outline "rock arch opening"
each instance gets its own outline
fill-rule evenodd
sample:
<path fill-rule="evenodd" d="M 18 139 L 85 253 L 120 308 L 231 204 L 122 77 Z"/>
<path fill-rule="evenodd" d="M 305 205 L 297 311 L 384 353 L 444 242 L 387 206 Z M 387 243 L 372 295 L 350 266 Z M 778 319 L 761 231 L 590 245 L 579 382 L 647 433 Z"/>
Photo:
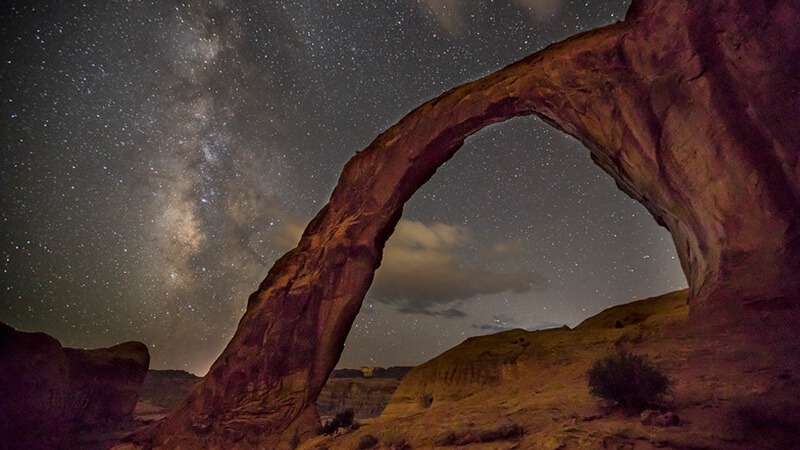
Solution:
<path fill-rule="evenodd" d="M 793 26 L 800 18 L 800 7 L 791 2 L 635 0 L 626 21 L 566 40 L 479 80 L 459 86 L 414 110 L 347 163 L 330 201 L 309 224 L 298 246 L 280 259 L 249 300 L 247 310 L 231 342 L 182 406 L 140 438 L 149 445 L 167 448 L 280 448 L 317 425 L 314 401 L 340 355 L 345 339 L 381 259 L 383 248 L 401 216 L 404 203 L 460 148 L 465 138 L 484 127 L 519 116 L 534 114 L 584 143 L 597 164 L 614 178 L 621 189 L 643 204 L 672 235 L 690 287 L 690 301 L 695 315 L 741 317 L 746 311 L 797 307 L 800 290 L 800 222 L 797 212 L 800 201 L 800 129 L 792 122 L 800 105 L 800 83 L 795 72 L 800 55 Z"/>
<path fill-rule="evenodd" d="M 382 262 L 348 337 L 338 367 L 417 365 L 457 345 L 468 337 L 516 328 L 537 329 L 574 325 L 608 307 L 687 287 L 669 233 L 655 223 L 644 208 L 615 187 L 611 178 L 597 169 L 588 156 L 588 151 L 578 142 L 530 115 L 490 126 L 467 139 L 463 147 L 409 200 L 394 234 L 388 239 Z"/>

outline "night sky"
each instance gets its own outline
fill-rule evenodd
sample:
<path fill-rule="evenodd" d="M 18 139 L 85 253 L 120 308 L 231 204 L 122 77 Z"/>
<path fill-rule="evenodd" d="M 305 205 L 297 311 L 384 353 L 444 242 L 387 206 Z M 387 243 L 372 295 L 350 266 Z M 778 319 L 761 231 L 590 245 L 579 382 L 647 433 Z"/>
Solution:
<path fill-rule="evenodd" d="M 378 134 L 421 103 L 463 82 L 480 77 L 572 34 L 623 19 L 628 0 L 393 1 L 97 1 L 3 2 L 0 115 L 0 320 L 22 330 L 48 332 L 69 346 L 98 347 L 135 339 L 149 344 L 153 368 L 180 368 L 203 374 L 233 334 L 248 298 L 278 257 L 295 245 L 304 225 L 328 199 L 344 163 Z M 592 164 L 585 147 L 531 117 L 487 128 L 475 136 L 411 200 L 348 340 L 340 366 L 418 364 L 473 335 L 518 327 L 532 329 L 576 323 L 606 307 L 686 286 L 669 236 L 641 206 L 616 189 L 612 179 Z"/>

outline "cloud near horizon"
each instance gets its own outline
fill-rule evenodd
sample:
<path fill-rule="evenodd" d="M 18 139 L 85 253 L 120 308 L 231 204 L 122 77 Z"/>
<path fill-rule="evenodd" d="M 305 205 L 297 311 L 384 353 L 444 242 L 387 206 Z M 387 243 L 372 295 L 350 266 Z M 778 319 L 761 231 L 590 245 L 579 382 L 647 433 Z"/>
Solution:
<path fill-rule="evenodd" d="M 456 307 L 458 302 L 481 296 L 507 292 L 521 293 L 547 287 L 547 280 L 538 273 L 521 271 L 507 273 L 466 266 L 459 255 L 464 246 L 473 244 L 474 240 L 467 229 L 439 222 L 428 224 L 414 220 L 400 219 L 385 248 L 381 266 L 376 272 L 374 281 L 367 295 L 372 300 L 392 306 L 399 312 L 446 318 L 464 318 L 467 314 Z M 490 264 L 503 260 L 515 252 L 513 242 L 487 243 L 477 249 L 482 260 Z M 274 239 L 287 250 L 296 245 L 304 228 L 297 220 L 286 220 Z"/>
<path fill-rule="evenodd" d="M 465 313 L 453 306 L 455 303 L 480 296 L 506 292 L 522 293 L 546 286 L 547 282 L 540 274 L 525 271 L 502 273 L 465 265 L 459 255 L 461 248 L 474 242 L 468 231 L 462 228 L 442 223 L 425 224 L 417 221 L 401 220 L 386 247 L 382 264 L 376 273 L 375 280 L 368 296 L 377 301 L 394 306 L 400 312 L 450 318 L 465 317 Z M 493 252 L 480 252 L 486 256 Z M 483 259 L 489 263 L 494 261 Z"/>
<path fill-rule="evenodd" d="M 473 324 L 472 328 L 479 330 L 493 333 L 511 330 L 514 329 L 524 329 L 530 331 L 558 328 L 564 326 L 564 324 L 546 321 L 531 323 L 526 323 L 520 322 L 509 316 L 496 314 L 493 317 L 492 321 L 479 324 Z"/>

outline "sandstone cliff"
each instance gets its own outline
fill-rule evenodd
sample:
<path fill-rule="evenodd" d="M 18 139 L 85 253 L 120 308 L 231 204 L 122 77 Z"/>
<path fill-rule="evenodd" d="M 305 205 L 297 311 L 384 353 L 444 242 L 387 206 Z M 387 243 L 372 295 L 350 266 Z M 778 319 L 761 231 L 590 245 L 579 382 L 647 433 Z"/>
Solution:
<path fill-rule="evenodd" d="M 317 399 L 316 403 L 319 413 L 322 418 L 333 416 L 338 412 L 348 409 L 353 409 L 356 419 L 365 419 L 378 416 L 382 412 L 400 383 L 400 379 L 394 378 L 332 378 L 328 380 Z"/>
<path fill-rule="evenodd" d="M 355 449 L 362 436 L 374 435 L 384 449 L 405 441 L 413 449 L 446 448 L 454 436 L 488 439 L 492 442 L 475 442 L 468 448 L 485 449 L 732 449 L 792 449 L 800 439 L 800 380 L 797 363 L 799 350 L 793 341 L 779 339 L 757 343 L 745 332 L 719 330 L 698 335 L 689 331 L 687 293 L 683 291 L 608 309 L 575 327 L 531 332 L 519 330 L 472 338 L 409 372 L 380 418 L 349 434 L 334 438 L 316 438 L 306 442 L 302 449 Z M 588 393 L 586 372 L 594 361 L 620 349 L 646 356 L 672 379 L 674 388 L 666 408 L 680 419 L 676 426 L 658 426 L 608 407 Z M 505 435 L 497 430 L 519 430 Z"/>
<path fill-rule="evenodd" d="M 130 418 L 138 397 L 138 391 L 149 365 L 149 356 L 146 346 L 137 342 L 128 342 L 109 348 L 89 350 L 65 348 L 55 339 L 43 333 L 22 333 L 0 322 L 0 441 L 3 445 L 12 444 L 18 448 L 36 449 L 65 448 L 70 446 L 78 430 L 116 424 Z"/>

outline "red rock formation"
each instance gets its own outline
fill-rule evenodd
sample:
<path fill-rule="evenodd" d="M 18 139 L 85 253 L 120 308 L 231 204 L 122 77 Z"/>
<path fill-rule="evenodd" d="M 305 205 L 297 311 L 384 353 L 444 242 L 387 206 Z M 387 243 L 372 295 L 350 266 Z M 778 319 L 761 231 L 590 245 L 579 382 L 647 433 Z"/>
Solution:
<path fill-rule="evenodd" d="M 139 396 L 139 391 L 146 375 L 149 364 L 149 354 L 146 346 L 139 342 L 126 342 L 112 347 L 88 350 L 68 348 L 63 348 L 69 363 L 69 379 L 67 408 L 78 412 L 77 422 L 88 426 L 119 421 L 130 417 L 132 413 Z"/>
<path fill-rule="evenodd" d="M 231 447 L 277 448 L 315 423 L 314 401 L 340 355 L 346 337 L 405 202 L 460 147 L 466 137 L 488 125 L 517 116 L 535 114 L 586 144 L 597 164 L 614 178 L 622 189 L 640 202 L 671 232 L 690 285 L 693 310 L 738 317 L 747 309 L 776 309 L 796 306 L 800 289 L 800 214 L 800 128 L 796 123 L 800 107 L 800 6 L 795 0 L 635 0 L 624 22 L 571 38 L 478 80 L 458 87 L 416 109 L 349 161 L 329 202 L 310 223 L 297 247 L 279 260 L 251 298 L 234 337 L 205 378 L 180 408 L 142 441 L 170 448 Z"/>
<path fill-rule="evenodd" d="M 86 350 L 63 348 L 57 340 L 43 333 L 24 333 L 0 323 L 0 446 L 11 445 L 15 448 L 37 449 L 66 448 L 73 438 L 72 434 L 77 428 L 116 423 L 130 417 L 138 397 L 138 390 L 144 378 L 149 362 L 147 347 L 137 342 L 129 342 L 105 349 Z"/>

